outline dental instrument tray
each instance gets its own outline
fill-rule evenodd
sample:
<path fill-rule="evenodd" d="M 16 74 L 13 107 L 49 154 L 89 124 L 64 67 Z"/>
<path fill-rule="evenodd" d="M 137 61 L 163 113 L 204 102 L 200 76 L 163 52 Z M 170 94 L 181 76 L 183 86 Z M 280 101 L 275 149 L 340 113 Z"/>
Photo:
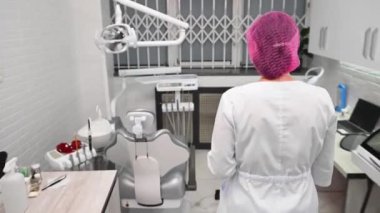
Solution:
<path fill-rule="evenodd" d="M 97 156 L 95 149 L 90 150 L 88 145 L 86 145 L 81 148 L 71 153 L 66 154 L 58 152 L 56 149 L 49 151 L 46 153 L 45 158 L 46 160 L 53 169 L 58 170 L 67 170 L 72 168 L 75 166 L 79 166 L 82 164 L 84 164 L 96 156 Z"/>

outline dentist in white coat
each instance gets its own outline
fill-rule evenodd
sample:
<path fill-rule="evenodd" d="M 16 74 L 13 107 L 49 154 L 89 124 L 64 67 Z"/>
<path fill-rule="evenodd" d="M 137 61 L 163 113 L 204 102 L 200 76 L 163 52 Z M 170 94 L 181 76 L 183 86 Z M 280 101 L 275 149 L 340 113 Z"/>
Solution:
<path fill-rule="evenodd" d="M 336 118 L 332 101 L 329 95 L 325 89 L 294 80 L 289 73 L 295 70 L 299 65 L 298 51 L 299 43 L 299 30 L 292 18 L 283 12 L 270 12 L 257 19 L 248 31 L 247 36 L 250 57 L 261 77 L 260 81 L 233 88 L 223 94 L 219 105 L 212 137 L 212 147 L 208 155 L 208 167 L 213 174 L 223 179 L 221 190 L 218 213 L 318 213 L 318 198 L 315 185 L 322 186 L 330 186 L 333 169 L 334 140 L 336 129 Z"/>

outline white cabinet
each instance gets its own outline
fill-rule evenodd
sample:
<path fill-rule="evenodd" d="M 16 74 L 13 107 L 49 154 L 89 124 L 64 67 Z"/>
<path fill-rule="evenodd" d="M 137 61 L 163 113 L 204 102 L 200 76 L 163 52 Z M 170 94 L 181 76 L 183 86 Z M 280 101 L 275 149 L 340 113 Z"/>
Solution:
<path fill-rule="evenodd" d="M 350 0 L 346 0 L 345 4 L 341 4 L 340 9 L 344 15 L 344 22 L 341 23 L 341 31 L 342 35 L 341 40 L 341 51 L 342 53 L 341 60 L 355 64 L 371 68 L 378 69 L 380 68 L 380 55 L 378 42 L 378 38 L 380 34 L 379 30 L 380 26 L 379 21 L 380 15 L 376 12 L 380 10 L 380 2 L 372 0 L 364 0 L 360 1 Z"/>
<path fill-rule="evenodd" d="M 332 58 L 336 58 L 340 56 L 339 39 L 339 27 L 336 21 L 330 21 L 333 19 L 339 16 L 339 15 L 335 9 L 339 6 L 339 1 L 335 0 L 314 0 L 310 2 L 310 36 L 309 51 L 315 54 L 324 56 Z"/>
<path fill-rule="evenodd" d="M 309 51 L 315 54 L 371 68 L 380 70 L 380 12 L 380 0 L 374 0 L 312 0 L 310 4 L 310 38 Z"/>
<path fill-rule="evenodd" d="M 351 63 L 360 64 L 367 63 L 369 44 L 370 44 L 369 39 L 370 34 L 369 30 L 368 23 L 363 23 L 363 19 L 368 19 L 367 17 L 363 17 L 358 16 L 359 13 L 363 13 L 363 15 L 368 15 L 364 11 L 364 7 L 362 7 L 363 1 L 347 0 L 347 4 L 340 4 L 340 7 L 334 9 L 340 10 L 343 17 L 346 17 L 346 20 L 340 23 L 341 39 L 340 41 L 341 45 L 341 50 L 342 54 L 340 59 Z M 353 14 L 349 17 L 348 14 Z"/>
<path fill-rule="evenodd" d="M 368 43 L 367 54 L 368 64 L 367 62 L 368 67 L 378 69 L 380 73 L 380 12 L 379 14 L 380 8 L 380 1 L 376 0 L 365 0 L 365 5 L 367 15 L 366 16 L 366 27 L 367 27 L 369 31 L 369 35 L 367 41 Z"/>

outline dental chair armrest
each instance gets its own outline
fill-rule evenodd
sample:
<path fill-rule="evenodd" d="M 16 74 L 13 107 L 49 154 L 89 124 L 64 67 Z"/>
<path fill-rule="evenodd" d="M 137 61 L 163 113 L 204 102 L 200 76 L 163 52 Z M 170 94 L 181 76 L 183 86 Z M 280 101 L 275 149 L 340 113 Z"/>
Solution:
<path fill-rule="evenodd" d="M 186 188 L 189 191 L 196 191 L 197 187 L 196 179 L 195 160 L 195 147 L 194 145 L 190 145 L 190 153 L 189 162 L 188 167 L 189 165 L 189 169 L 188 176 L 189 174 L 188 182 Z"/>

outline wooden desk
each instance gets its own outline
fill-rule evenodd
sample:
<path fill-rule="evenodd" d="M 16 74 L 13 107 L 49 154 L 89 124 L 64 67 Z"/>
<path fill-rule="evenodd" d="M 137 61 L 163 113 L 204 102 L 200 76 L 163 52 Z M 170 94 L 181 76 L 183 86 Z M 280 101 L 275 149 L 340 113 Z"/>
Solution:
<path fill-rule="evenodd" d="M 117 180 L 116 171 L 112 170 L 106 171 L 75 171 L 53 172 L 42 172 L 43 182 L 42 186 L 45 186 L 47 179 L 53 179 L 63 174 L 66 174 L 69 182 L 65 185 L 58 188 L 51 187 L 41 192 L 38 197 L 29 199 L 29 203 L 26 213 L 33 213 L 49 212 L 60 213 L 90 213 L 111 212 L 120 213 L 120 202 L 118 182 Z"/>

